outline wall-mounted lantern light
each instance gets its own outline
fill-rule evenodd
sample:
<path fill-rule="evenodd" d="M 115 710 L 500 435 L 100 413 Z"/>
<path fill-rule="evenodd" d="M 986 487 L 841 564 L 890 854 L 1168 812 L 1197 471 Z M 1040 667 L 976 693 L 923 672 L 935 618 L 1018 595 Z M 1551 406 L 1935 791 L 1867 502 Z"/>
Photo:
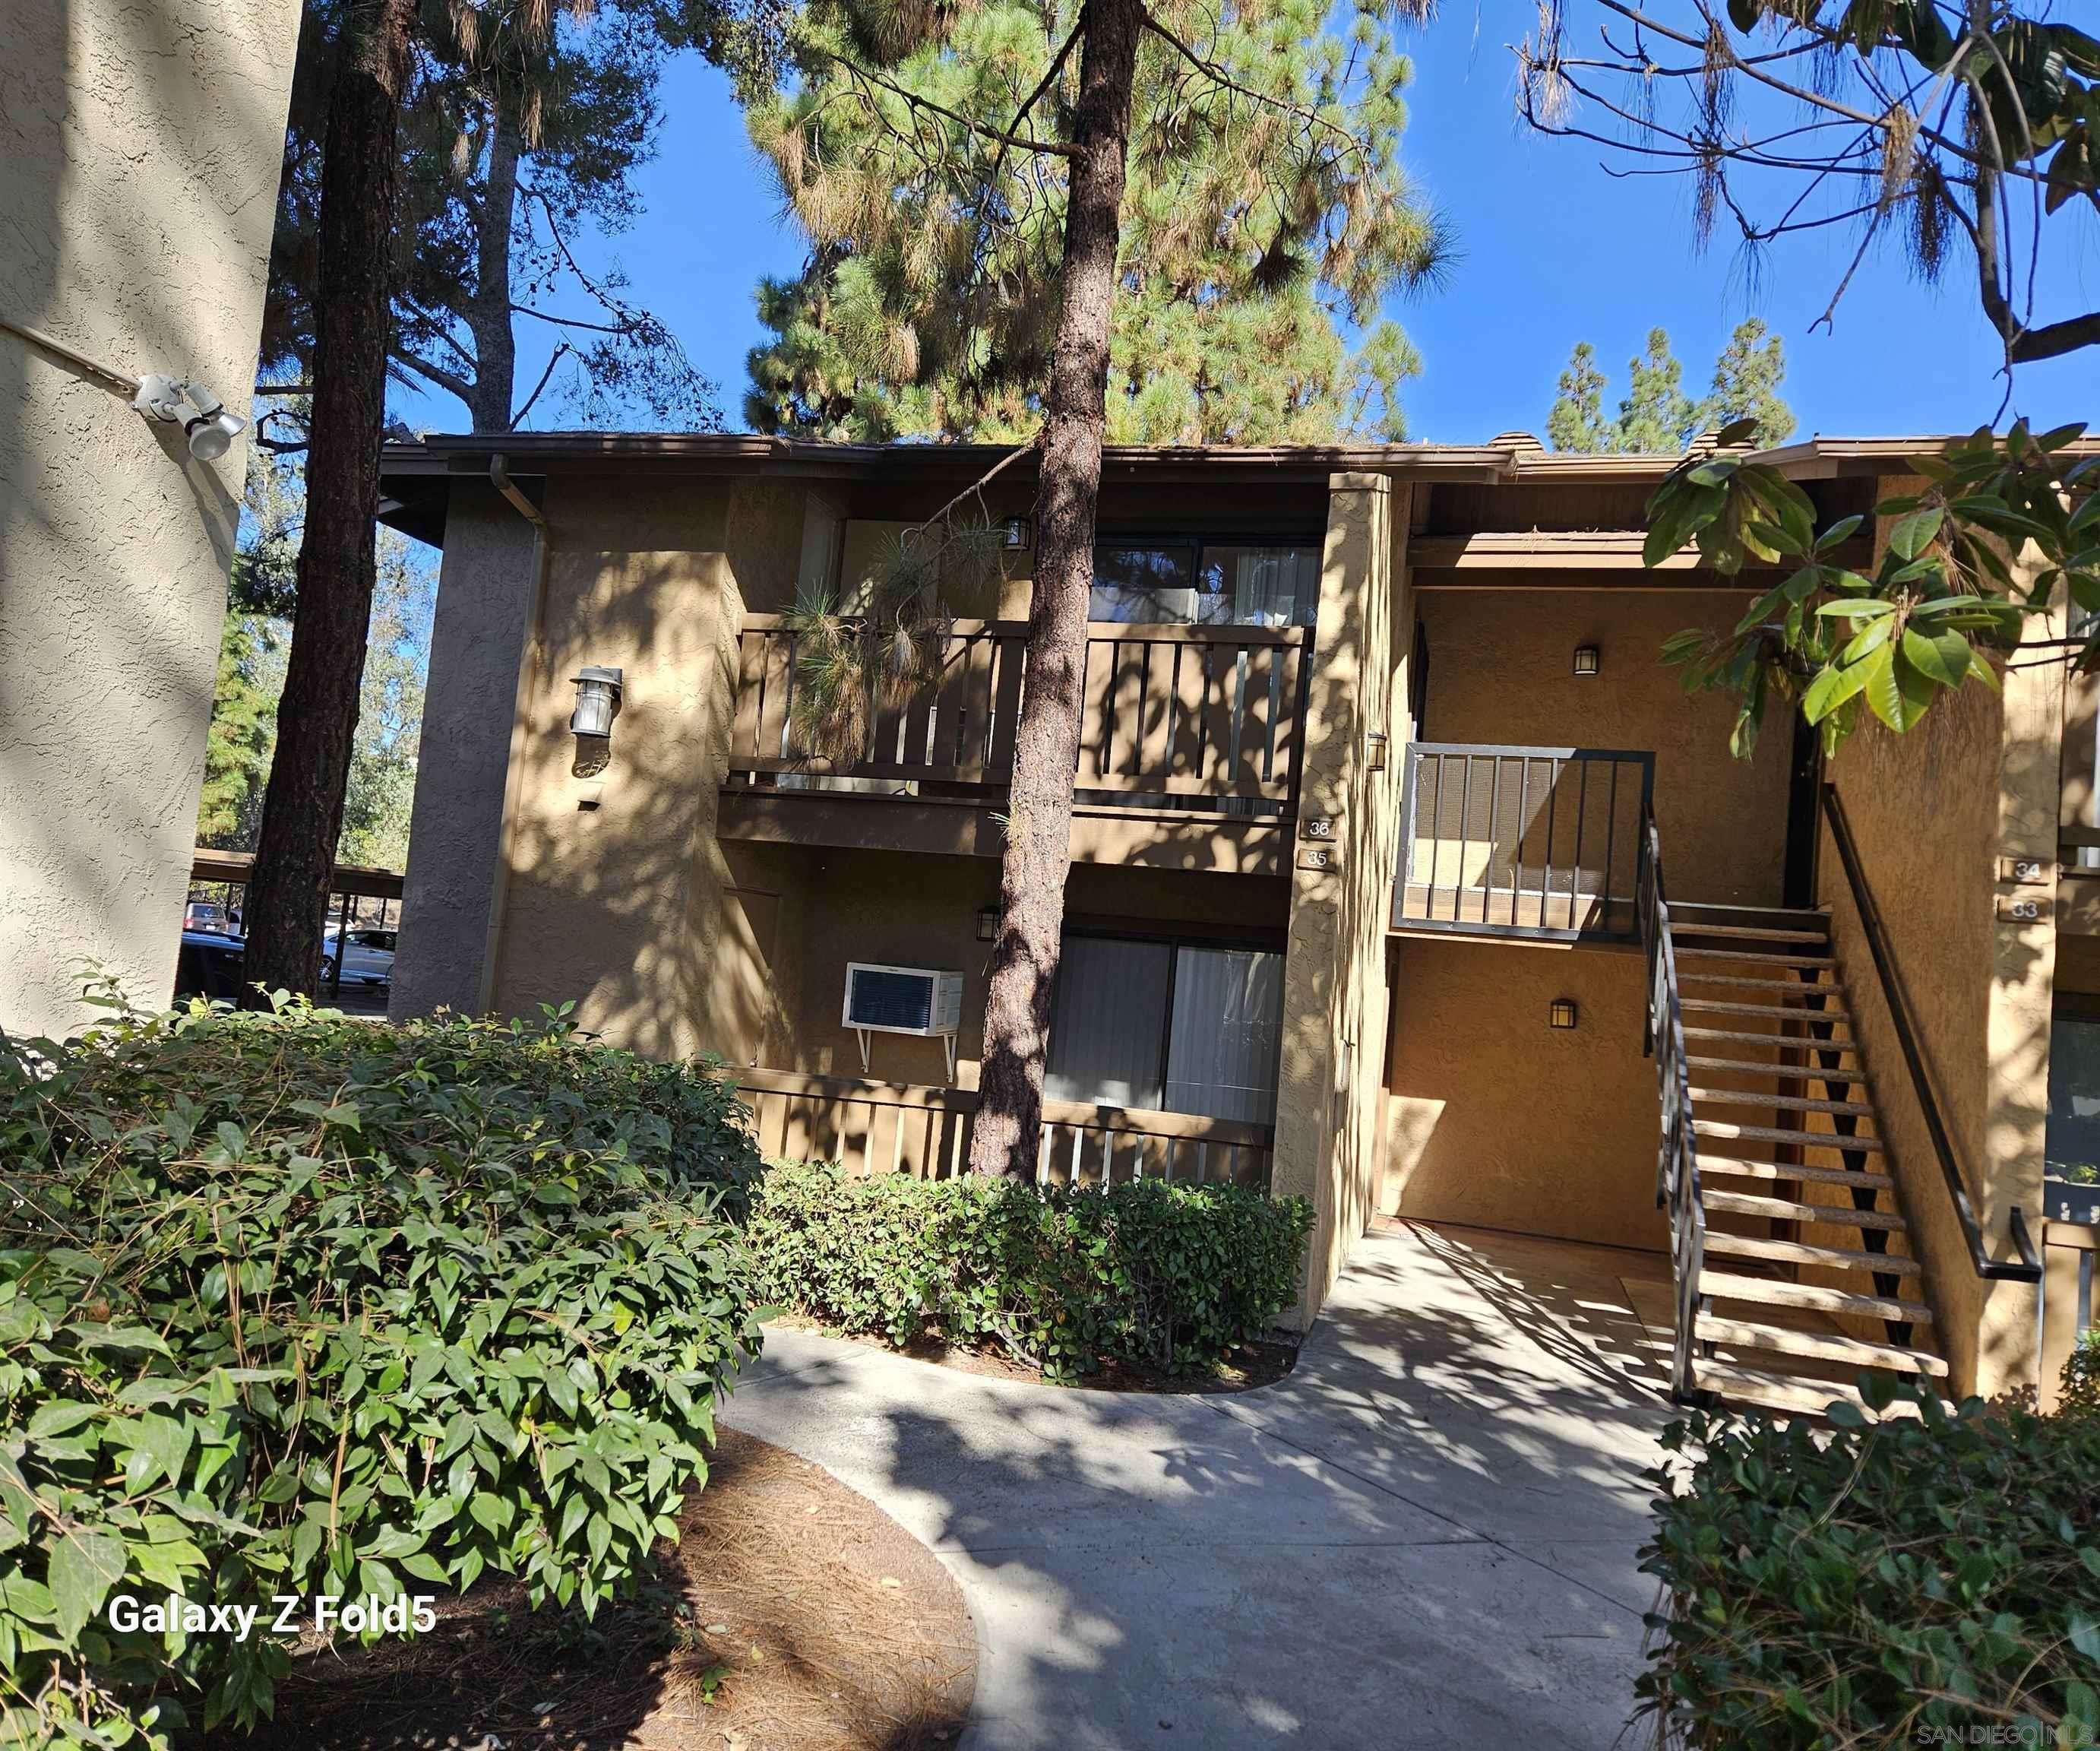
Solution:
<path fill-rule="evenodd" d="M 1366 733 L 1367 767 L 1374 771 L 1384 770 L 1388 763 L 1388 737 L 1387 732 L 1373 731 Z"/>
<path fill-rule="evenodd" d="M 577 696 L 569 726 L 571 733 L 580 737 L 610 738 L 613 721 L 620 710 L 624 671 L 618 667 L 585 666 L 573 678 Z"/>
<path fill-rule="evenodd" d="M 1573 674 L 1578 677 L 1595 677 L 1600 673 L 1600 652 L 1599 647 L 1592 644 L 1583 644 L 1577 646 L 1573 653 Z"/>
<path fill-rule="evenodd" d="M 1032 519 L 1026 516 L 1013 516 L 1005 520 L 1003 527 L 1003 546 L 1008 550 L 1024 550 L 1031 546 L 1033 533 Z"/>
<path fill-rule="evenodd" d="M 1572 1000 L 1560 998 L 1551 1002 L 1549 1011 L 1549 1026 L 1554 1029 L 1573 1029 L 1577 1026 L 1578 1013 L 1577 1005 Z"/>
<path fill-rule="evenodd" d="M 990 942 L 995 940 L 1002 914 L 999 907 L 981 909 L 976 915 L 976 940 L 981 942 Z"/>
<path fill-rule="evenodd" d="M 619 667 L 585 666 L 572 678 L 577 696 L 568 727 L 577 741 L 571 774 L 589 778 L 603 771 L 609 763 L 611 733 L 621 705 L 623 672 Z"/>

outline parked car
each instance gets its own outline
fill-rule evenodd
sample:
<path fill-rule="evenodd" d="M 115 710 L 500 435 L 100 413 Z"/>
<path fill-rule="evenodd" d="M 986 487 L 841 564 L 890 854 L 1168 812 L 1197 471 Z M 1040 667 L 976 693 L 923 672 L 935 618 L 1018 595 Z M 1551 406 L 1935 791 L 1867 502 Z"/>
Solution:
<path fill-rule="evenodd" d="M 343 983 L 379 986 L 390 985 L 398 933 L 390 929 L 355 927 L 347 931 L 347 949 L 342 951 L 342 979 Z M 338 933 L 331 929 L 324 939 L 320 979 L 325 984 L 334 980 L 338 953 Z"/>
<path fill-rule="evenodd" d="M 237 1002 L 243 986 L 244 945 L 240 939 L 217 932 L 187 929 L 182 933 L 174 992 L 179 998 L 196 996 L 231 1002 Z"/>
<path fill-rule="evenodd" d="M 214 902 L 192 901 L 187 904 L 183 926 L 184 931 L 236 937 L 240 934 L 238 921 L 224 905 Z"/>

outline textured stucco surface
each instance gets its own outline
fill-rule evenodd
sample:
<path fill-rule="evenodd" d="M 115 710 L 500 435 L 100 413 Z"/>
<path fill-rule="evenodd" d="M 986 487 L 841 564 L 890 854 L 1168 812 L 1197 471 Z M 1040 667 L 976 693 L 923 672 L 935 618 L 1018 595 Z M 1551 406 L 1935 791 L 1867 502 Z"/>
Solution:
<path fill-rule="evenodd" d="M 1672 900 L 1775 904 L 1780 896 L 1788 780 L 1786 725 L 1778 714 L 1753 760 L 1735 760 L 1727 743 L 1734 707 L 1722 694 L 1685 696 L 1676 671 L 1662 666 L 1657 654 L 1669 635 L 1691 626 L 1733 627 L 1751 597 L 1715 590 L 1625 590 L 1556 587 L 1551 590 L 1423 590 L 1417 596 L 1430 650 L 1423 739 L 1432 741 L 1594 747 L 1655 753 L 1655 806 Z M 1599 647 L 1600 674 L 1590 679 L 1573 675 L 1573 651 L 1585 643 Z"/>
<path fill-rule="evenodd" d="M 208 466 L 190 459 L 179 427 L 149 425 L 107 387 L 0 332 L 0 1027 L 30 1032 L 67 1031 L 85 1020 L 77 970 L 88 960 L 112 971 L 137 1002 L 165 1003 L 171 985 L 246 446 Z M 9 0 L 0 70 L 0 314 L 42 330 L 127 376 L 160 370 L 200 379 L 245 414 L 253 376 L 298 11 L 298 0 Z"/>
<path fill-rule="evenodd" d="M 2007 673 L 2002 697 L 1974 685 L 1937 704 L 1919 727 L 1899 737 L 1872 723 L 1850 742 L 1830 768 L 1880 913 L 1953 1152 L 1992 1256 L 2010 1258 L 2009 1210 L 2017 1203 L 2032 1218 L 2040 1207 L 2056 931 L 2046 889 L 2042 922 L 2022 924 L 1996 918 L 1996 859 L 2005 855 L 2055 859 L 2062 699 L 2062 671 L 2045 666 Z M 1974 1271 L 1838 856 L 1825 833 L 1818 874 L 1890 1161 L 1914 1249 L 1926 1263 L 1925 1291 L 1956 1390 L 1992 1394 L 2036 1381 L 2036 1292 L 2024 1284 L 1983 1281 Z M 1811 1224 L 1802 1238 L 1855 1246 L 1856 1230 Z"/>
<path fill-rule="evenodd" d="M 1379 475 L 1342 473 L 1332 479 L 1312 677 L 1306 708 L 1299 819 L 1330 818 L 1335 833 L 1328 867 L 1293 869 L 1275 1143 L 1274 1190 L 1309 1197 L 1317 1211 L 1299 1320 L 1308 1325 L 1375 1211 L 1385 1101 L 1382 1076 L 1388 1010 L 1384 957 L 1405 752 L 1407 643 L 1394 629 L 1413 625 L 1405 556 L 1410 488 Z M 1386 765 L 1374 767 L 1368 755 L 1373 732 L 1390 736 Z"/>
<path fill-rule="evenodd" d="M 1654 1203 L 1658 1101 L 1654 1064 L 1641 1051 L 1646 997 L 1644 957 L 1637 951 L 1412 936 L 1397 944 L 1388 1149 L 1382 1205 L 1407 1218 L 1450 1222 L 1613 1245 L 1660 1248 L 1667 1245 L 1667 1225 Z M 1564 997 L 1577 1003 L 1577 1027 L 1569 1031 L 1548 1028 L 1549 1005 Z"/>
<path fill-rule="evenodd" d="M 494 892 L 519 666 L 529 636 L 535 584 L 534 528 L 492 488 L 466 482 L 453 485 L 434 624 L 396 966 L 389 1011 L 397 1019 L 426 1015 L 442 1007 L 471 1015 L 480 1000 L 488 911 Z"/>

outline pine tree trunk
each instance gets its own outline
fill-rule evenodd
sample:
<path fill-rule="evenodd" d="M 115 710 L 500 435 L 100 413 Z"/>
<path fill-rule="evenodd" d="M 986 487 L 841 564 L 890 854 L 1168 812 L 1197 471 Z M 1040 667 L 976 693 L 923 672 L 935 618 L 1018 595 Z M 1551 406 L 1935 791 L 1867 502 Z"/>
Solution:
<path fill-rule="evenodd" d="M 476 290 L 465 312 L 474 347 L 475 376 L 468 405 L 474 431 L 507 431 L 512 429 L 515 394 L 516 350 L 512 308 L 511 249 L 522 139 L 518 87 L 499 69 L 491 107 L 490 162 L 481 195 L 477 237 Z"/>
<path fill-rule="evenodd" d="M 1076 108 L 1059 310 L 1040 463 L 1039 538 L 1002 885 L 1003 918 L 994 949 L 985 1024 L 980 1101 L 970 1156 L 973 1171 L 1027 1180 L 1035 1174 L 1051 1001 L 1058 965 L 1079 741 L 1113 308 L 1132 88 L 1143 9 L 1136 0 L 1088 0 Z"/>
<path fill-rule="evenodd" d="M 368 0 L 345 20 L 345 31 L 363 27 L 342 52 L 324 147 L 312 412 L 294 626 L 254 865 L 245 900 L 247 1006 L 267 1006 L 254 987 L 312 993 L 318 975 L 323 923 L 346 794 L 374 583 L 379 448 L 384 414 L 394 235 L 399 201 L 399 121 L 417 0 Z"/>

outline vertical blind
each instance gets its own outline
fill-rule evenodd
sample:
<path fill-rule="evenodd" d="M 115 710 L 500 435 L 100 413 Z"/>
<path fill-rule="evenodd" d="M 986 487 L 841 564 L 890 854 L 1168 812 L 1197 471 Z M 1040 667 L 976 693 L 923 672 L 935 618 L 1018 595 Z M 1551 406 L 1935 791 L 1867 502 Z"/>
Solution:
<path fill-rule="evenodd" d="M 1065 940 L 1055 997 L 1044 1090 L 1051 1098 L 1191 1114 L 1263 1125 L 1273 1121 L 1282 988 L 1282 957 L 1278 953 L 1073 935 Z"/>

